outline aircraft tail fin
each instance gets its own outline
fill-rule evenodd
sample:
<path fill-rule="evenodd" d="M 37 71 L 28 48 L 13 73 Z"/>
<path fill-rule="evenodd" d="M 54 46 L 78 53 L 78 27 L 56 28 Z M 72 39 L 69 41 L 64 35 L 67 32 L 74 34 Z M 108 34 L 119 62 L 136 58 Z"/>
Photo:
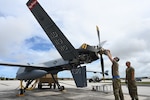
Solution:
<path fill-rule="evenodd" d="M 84 67 L 75 68 L 77 69 L 72 69 L 71 72 L 77 87 L 86 87 L 87 85 L 87 81 L 86 70 L 86 66 L 82 66 Z"/>

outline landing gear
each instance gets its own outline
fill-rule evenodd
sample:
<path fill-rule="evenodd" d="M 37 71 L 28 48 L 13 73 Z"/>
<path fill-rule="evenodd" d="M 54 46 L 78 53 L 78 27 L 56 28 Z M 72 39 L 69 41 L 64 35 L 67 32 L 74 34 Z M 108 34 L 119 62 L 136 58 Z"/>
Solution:
<path fill-rule="evenodd" d="M 42 85 L 38 79 L 36 80 L 26 80 L 25 82 L 26 84 L 24 88 L 23 84 L 23 80 L 20 80 L 20 85 L 19 94 L 16 96 L 24 96 L 25 90 L 33 90 L 38 82 L 38 88 L 41 89 L 42 89 Z M 52 83 L 49 83 L 50 88 L 52 88 L 52 86 L 55 90 L 57 85 L 59 87 L 57 88 L 61 91 L 65 90 L 65 87 L 64 86 L 60 86 L 59 82 L 58 81 L 57 79 L 56 81 L 56 77 L 55 79 L 54 74 L 51 74 L 53 81 Z"/>
<path fill-rule="evenodd" d="M 65 87 L 64 86 L 60 86 L 59 89 L 61 91 L 65 90 Z"/>
<path fill-rule="evenodd" d="M 65 90 L 65 87 L 64 86 L 60 86 L 59 82 L 57 81 L 55 80 L 57 79 L 55 79 L 53 74 L 51 74 L 54 81 L 58 87 L 59 90 L 61 91 Z"/>
<path fill-rule="evenodd" d="M 23 80 L 20 80 L 20 85 L 19 94 L 16 96 L 24 96 L 25 90 L 23 86 Z"/>
<path fill-rule="evenodd" d="M 20 80 L 20 85 L 19 94 L 16 96 L 24 96 L 25 90 L 30 90 L 34 89 L 36 85 L 38 82 L 38 80 L 29 80 L 25 82 L 27 82 L 25 88 L 23 85 L 23 80 Z M 31 83 L 34 81 L 34 83 L 32 85 Z"/>

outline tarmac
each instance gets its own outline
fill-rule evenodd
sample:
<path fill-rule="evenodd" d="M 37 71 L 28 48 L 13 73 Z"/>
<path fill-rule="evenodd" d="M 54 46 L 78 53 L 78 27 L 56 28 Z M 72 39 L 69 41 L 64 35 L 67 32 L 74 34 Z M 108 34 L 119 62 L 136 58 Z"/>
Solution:
<path fill-rule="evenodd" d="M 60 91 L 57 89 L 49 89 L 49 88 L 45 86 L 44 89 L 38 89 L 36 88 L 30 91 L 26 91 L 24 95 L 25 96 L 17 96 L 18 93 L 19 95 L 19 87 L 20 81 L 16 80 L 7 81 L 3 80 L 0 80 L 0 99 L 3 100 L 47 100 L 45 99 L 52 100 L 114 100 L 114 94 L 113 96 L 112 86 L 110 82 L 104 83 L 106 82 L 96 83 L 88 83 L 88 86 L 84 88 L 77 88 L 75 85 L 74 81 L 70 80 L 64 80 L 59 81 L 61 86 L 62 85 L 65 86 L 65 90 L 64 91 Z M 150 100 L 150 86 L 138 86 L 138 90 L 139 100 Z M 128 95 L 128 90 L 126 86 L 122 86 L 123 91 L 125 99 L 126 100 L 131 100 L 129 94 Z"/>

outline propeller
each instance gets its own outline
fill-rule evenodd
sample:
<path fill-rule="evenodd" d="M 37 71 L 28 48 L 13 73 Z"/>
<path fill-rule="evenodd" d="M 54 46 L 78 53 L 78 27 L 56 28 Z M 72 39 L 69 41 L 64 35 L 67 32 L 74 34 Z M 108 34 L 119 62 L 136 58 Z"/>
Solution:
<path fill-rule="evenodd" d="M 98 48 L 100 51 L 99 55 L 100 53 L 100 59 L 102 72 L 103 80 L 104 78 L 104 62 L 103 57 L 101 51 L 103 48 L 101 46 L 100 40 L 100 36 L 99 27 L 97 25 L 96 27 L 98 38 L 99 43 Z M 106 42 L 106 41 L 105 40 L 105 42 Z"/>
<path fill-rule="evenodd" d="M 100 36 L 99 27 L 97 25 L 96 27 L 98 38 L 99 43 L 98 47 L 101 47 L 100 42 Z"/>

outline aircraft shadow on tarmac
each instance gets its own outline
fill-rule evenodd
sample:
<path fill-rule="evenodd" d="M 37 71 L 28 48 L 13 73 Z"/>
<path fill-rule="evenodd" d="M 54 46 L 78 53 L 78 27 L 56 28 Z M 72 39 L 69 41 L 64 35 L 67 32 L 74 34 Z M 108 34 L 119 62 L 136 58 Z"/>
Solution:
<path fill-rule="evenodd" d="M 17 89 L 13 90 L 10 90 L 0 91 L 0 98 L 2 98 L 2 100 L 39 100 L 43 99 L 46 100 L 44 99 L 55 100 L 77 100 L 75 99 L 82 100 L 80 99 L 85 100 L 98 100 L 103 98 L 103 100 L 105 100 L 104 97 L 106 96 L 113 95 L 111 94 L 106 94 L 101 92 L 97 92 L 90 90 L 86 90 L 82 88 L 76 88 L 78 89 L 72 88 L 66 88 L 66 90 L 62 91 L 62 92 L 57 89 L 51 89 L 45 88 L 43 92 L 43 89 L 35 89 L 31 91 L 26 92 L 25 95 L 25 96 L 20 97 L 16 96 L 18 92 L 18 90 Z M 108 100 L 107 98 L 106 100 Z"/>

